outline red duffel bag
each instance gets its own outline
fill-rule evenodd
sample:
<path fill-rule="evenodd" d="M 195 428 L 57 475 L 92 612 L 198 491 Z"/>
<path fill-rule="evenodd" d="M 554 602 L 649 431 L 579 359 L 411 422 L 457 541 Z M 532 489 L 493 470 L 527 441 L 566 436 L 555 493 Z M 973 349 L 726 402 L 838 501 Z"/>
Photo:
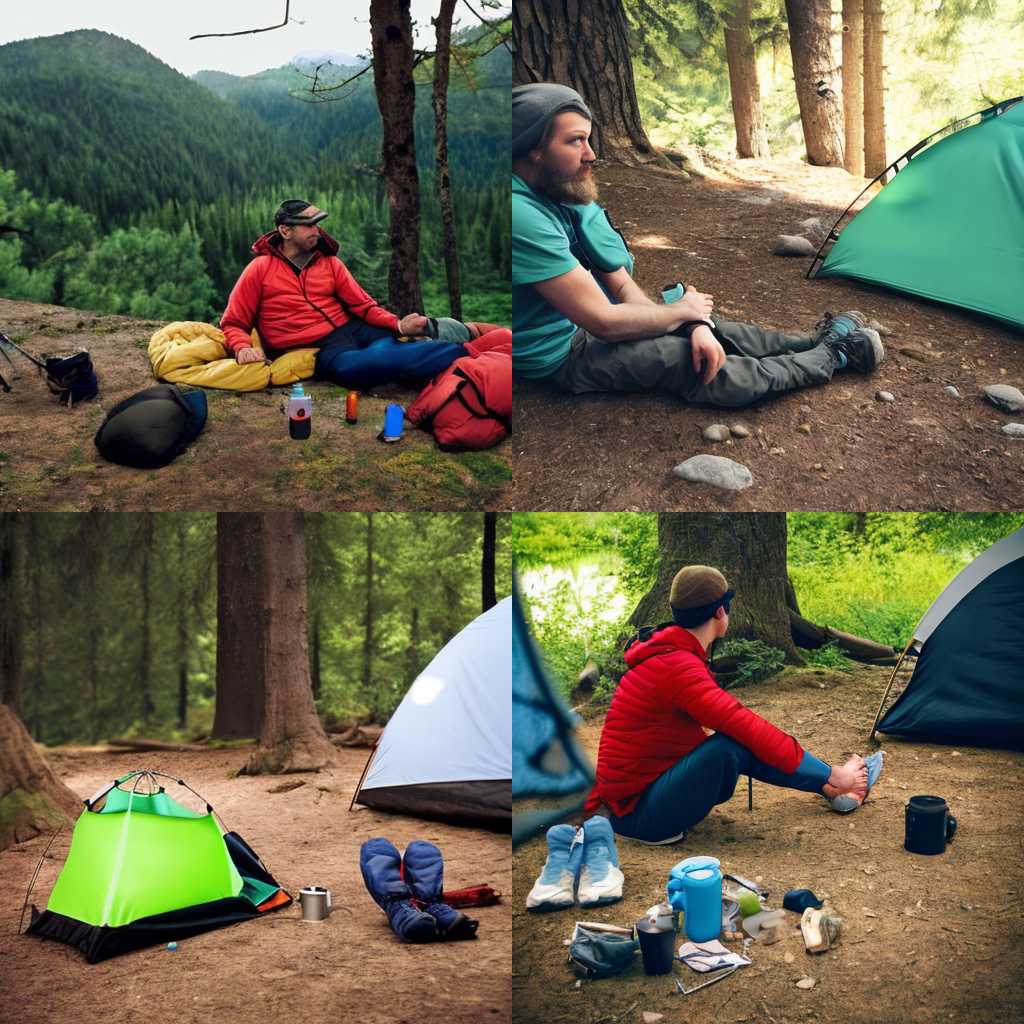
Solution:
<path fill-rule="evenodd" d="M 494 446 L 504 438 L 510 429 L 512 405 L 512 334 L 507 328 L 497 328 L 466 344 L 466 355 L 456 360 L 423 389 L 406 413 L 409 420 L 424 429 L 432 431 L 439 446 L 446 450 L 484 449 Z"/>

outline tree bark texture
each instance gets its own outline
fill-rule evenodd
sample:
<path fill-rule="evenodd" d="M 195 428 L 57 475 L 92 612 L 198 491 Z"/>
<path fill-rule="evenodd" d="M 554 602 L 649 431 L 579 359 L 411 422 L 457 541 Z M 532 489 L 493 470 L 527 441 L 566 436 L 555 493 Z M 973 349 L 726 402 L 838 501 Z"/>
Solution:
<path fill-rule="evenodd" d="M 829 0 L 786 0 L 786 7 L 795 84 L 808 162 L 820 166 L 843 166 L 842 124 L 843 116 L 837 91 L 838 73 L 833 60 L 831 48 L 831 6 Z"/>
<path fill-rule="evenodd" d="M 415 86 L 413 76 L 413 38 L 409 0 L 370 0 L 370 17 L 375 89 L 383 126 L 382 157 L 389 207 L 389 237 L 391 252 L 389 267 L 389 302 L 399 315 L 422 311 L 423 303 L 418 269 L 421 214 L 414 131 Z"/>
<path fill-rule="evenodd" d="M 263 612 L 258 584 L 262 568 L 258 534 L 254 528 L 260 517 L 249 513 L 217 513 L 217 669 L 215 717 L 212 736 L 219 739 L 256 737 L 260 729 L 260 711 L 265 683 L 263 650 L 265 638 L 262 628 Z"/>
<path fill-rule="evenodd" d="M 513 80 L 516 85 L 538 82 L 553 82 L 576 88 L 594 115 L 591 142 L 599 158 L 629 165 L 655 164 L 670 169 L 674 166 L 654 148 L 641 124 L 622 0 L 594 0 L 585 4 L 576 0 L 517 0 L 513 5 Z"/>
<path fill-rule="evenodd" d="M 187 524 L 183 516 L 179 516 L 176 521 L 176 528 L 178 547 L 178 574 L 177 643 L 178 676 L 177 723 L 179 729 L 185 729 L 187 718 L 188 694 L 188 662 L 189 640 L 188 632 L 189 590 L 187 583 Z"/>
<path fill-rule="evenodd" d="M 750 17 L 753 0 L 738 0 L 726 18 L 724 33 L 732 105 L 736 135 L 736 151 L 739 158 L 766 158 L 770 156 L 766 126 L 762 107 L 755 48 L 750 33 Z"/>
<path fill-rule="evenodd" d="M 259 743 L 244 771 L 249 774 L 319 771 L 333 760 L 333 748 L 318 718 L 312 695 L 308 645 L 306 554 L 302 511 L 264 512 L 254 518 L 261 554 L 261 560 L 257 591 L 260 596 L 262 613 L 259 623 L 266 640 L 262 646 L 264 690 Z"/>
<path fill-rule="evenodd" d="M 22 695 L 22 644 L 23 602 L 21 598 L 21 568 L 24 558 L 24 548 L 22 522 L 17 513 L 0 513 L 0 703 L 7 705 L 17 715 L 21 715 Z"/>
<path fill-rule="evenodd" d="M 379 716 L 380 711 L 372 685 L 372 661 L 374 645 L 374 530 L 373 513 L 366 514 L 366 555 L 365 562 L 366 596 L 365 605 L 362 686 L 363 694 L 370 705 L 375 719 Z"/>
<path fill-rule="evenodd" d="M 150 565 L 153 548 L 153 534 L 154 530 L 153 513 L 143 512 L 142 520 L 140 580 L 141 596 L 140 608 L 141 628 L 141 643 L 139 667 L 140 715 L 143 723 L 148 724 L 155 711 L 151 688 L 152 654 Z"/>
<path fill-rule="evenodd" d="M 760 640 L 785 652 L 787 661 L 794 664 L 803 663 L 791 636 L 786 594 L 787 582 L 787 529 L 785 513 L 660 513 L 658 521 L 659 541 L 659 569 L 656 583 L 639 603 L 630 621 L 637 627 L 672 620 L 668 599 L 672 580 L 681 567 L 692 564 L 708 565 L 720 569 L 736 593 L 731 610 L 729 636 Z"/>
<path fill-rule="evenodd" d="M 0 850 L 55 829 L 76 817 L 82 806 L 81 801 L 52 771 L 38 750 L 18 716 L 6 705 L 0 705 Z"/>
<path fill-rule="evenodd" d="M 884 71 L 883 43 L 884 37 L 884 21 L 882 0 L 864 0 L 864 39 L 863 62 L 864 100 L 864 175 L 873 178 L 880 174 L 887 165 L 885 133 Z"/>
<path fill-rule="evenodd" d="M 436 29 L 436 41 L 432 95 L 432 105 L 435 121 L 435 145 L 436 189 L 442 217 L 442 233 L 447 284 L 451 317 L 462 320 L 460 272 L 449 175 L 447 129 L 447 97 L 450 64 L 452 17 L 457 0 L 441 0 L 439 14 L 433 19 Z"/>
<path fill-rule="evenodd" d="M 844 167 L 852 174 L 863 177 L 865 168 L 864 157 L 864 0 L 843 0 L 842 13 L 842 81 L 845 136 L 844 147 Z"/>
<path fill-rule="evenodd" d="M 495 571 L 496 545 L 496 512 L 485 512 L 482 551 L 482 610 L 486 611 L 497 603 Z"/>

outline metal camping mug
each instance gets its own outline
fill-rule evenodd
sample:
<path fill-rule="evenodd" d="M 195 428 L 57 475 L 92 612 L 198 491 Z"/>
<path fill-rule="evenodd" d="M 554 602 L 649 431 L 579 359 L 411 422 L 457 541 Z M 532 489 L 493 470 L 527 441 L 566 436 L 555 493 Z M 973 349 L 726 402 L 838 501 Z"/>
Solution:
<path fill-rule="evenodd" d="M 957 819 L 950 814 L 945 800 L 940 797 L 924 795 L 910 797 L 905 806 L 905 839 L 904 846 L 907 851 L 925 855 L 938 855 L 945 851 L 946 843 L 953 839 L 957 826 Z"/>
<path fill-rule="evenodd" d="M 331 899 L 329 890 L 318 886 L 310 886 L 300 890 L 300 900 L 303 921 L 322 921 L 329 915 L 331 908 Z"/>

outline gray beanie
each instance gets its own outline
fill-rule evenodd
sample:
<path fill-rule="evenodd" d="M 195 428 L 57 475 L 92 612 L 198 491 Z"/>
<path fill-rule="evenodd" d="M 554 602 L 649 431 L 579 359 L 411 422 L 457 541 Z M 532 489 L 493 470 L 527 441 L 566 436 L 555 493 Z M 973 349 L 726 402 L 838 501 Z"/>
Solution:
<path fill-rule="evenodd" d="M 574 110 L 593 121 L 593 115 L 577 92 L 566 86 L 549 83 L 533 83 L 515 87 L 512 91 L 512 159 L 524 156 L 539 143 L 550 120 L 558 113 L 565 110 Z"/>

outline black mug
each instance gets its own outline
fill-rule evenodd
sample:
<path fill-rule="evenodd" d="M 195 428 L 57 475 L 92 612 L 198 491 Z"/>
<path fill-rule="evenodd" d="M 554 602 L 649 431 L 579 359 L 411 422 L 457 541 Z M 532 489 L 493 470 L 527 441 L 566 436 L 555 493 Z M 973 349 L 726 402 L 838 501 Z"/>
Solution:
<path fill-rule="evenodd" d="M 905 809 L 905 837 L 904 846 L 907 851 L 925 855 L 936 855 L 945 852 L 946 843 L 953 839 L 957 826 L 957 819 L 950 814 L 945 800 L 941 797 L 922 795 L 912 797 L 908 800 Z"/>
<path fill-rule="evenodd" d="M 644 969 L 647 975 L 658 975 L 670 973 L 672 969 L 676 934 L 673 930 L 661 929 L 652 924 L 646 916 L 636 921 L 636 931 L 642 956 Z"/>

